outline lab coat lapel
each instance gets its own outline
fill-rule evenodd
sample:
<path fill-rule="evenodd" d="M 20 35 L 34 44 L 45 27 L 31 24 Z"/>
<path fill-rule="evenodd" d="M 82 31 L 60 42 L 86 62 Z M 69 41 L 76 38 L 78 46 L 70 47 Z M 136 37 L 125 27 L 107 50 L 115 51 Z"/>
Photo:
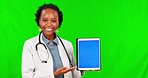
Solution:
<path fill-rule="evenodd" d="M 60 41 L 58 38 L 59 45 L 58 46 L 59 52 L 63 65 L 64 68 L 65 66 L 69 68 L 70 68 L 70 66 L 69 61 L 63 46 Z M 68 73 L 64 74 L 64 78 L 71 78 L 72 77 L 72 73 L 70 72 L 66 72 Z M 65 46 L 67 45 L 65 44 L 64 44 Z M 64 42 L 63 41 L 63 43 L 64 43 Z"/>

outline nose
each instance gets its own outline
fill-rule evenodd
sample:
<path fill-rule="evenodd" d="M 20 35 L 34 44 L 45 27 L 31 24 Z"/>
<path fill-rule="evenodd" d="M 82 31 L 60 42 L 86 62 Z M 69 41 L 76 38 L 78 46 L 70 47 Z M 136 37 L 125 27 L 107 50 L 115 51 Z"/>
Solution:
<path fill-rule="evenodd" d="M 47 26 L 50 26 L 52 24 L 48 23 L 47 22 Z"/>
<path fill-rule="evenodd" d="M 51 22 L 48 21 L 46 25 L 49 26 L 51 26 Z"/>

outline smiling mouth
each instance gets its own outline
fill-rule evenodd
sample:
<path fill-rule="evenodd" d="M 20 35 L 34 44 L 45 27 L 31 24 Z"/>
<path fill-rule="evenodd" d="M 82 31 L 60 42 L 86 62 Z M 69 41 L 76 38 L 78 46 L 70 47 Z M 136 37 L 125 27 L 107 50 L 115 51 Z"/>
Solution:
<path fill-rule="evenodd" d="M 54 29 L 50 28 L 46 28 L 46 31 L 52 31 Z"/>

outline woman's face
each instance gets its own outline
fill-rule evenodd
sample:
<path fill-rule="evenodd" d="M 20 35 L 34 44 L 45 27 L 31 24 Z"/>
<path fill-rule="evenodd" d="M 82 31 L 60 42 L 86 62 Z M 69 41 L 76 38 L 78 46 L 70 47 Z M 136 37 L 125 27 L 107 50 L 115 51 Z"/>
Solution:
<path fill-rule="evenodd" d="M 46 37 L 54 37 L 54 32 L 58 27 L 59 26 L 58 15 L 57 11 L 54 10 L 49 8 L 50 9 L 45 9 L 41 12 L 41 16 L 39 22 L 40 28 L 41 28 L 43 32 Z"/>

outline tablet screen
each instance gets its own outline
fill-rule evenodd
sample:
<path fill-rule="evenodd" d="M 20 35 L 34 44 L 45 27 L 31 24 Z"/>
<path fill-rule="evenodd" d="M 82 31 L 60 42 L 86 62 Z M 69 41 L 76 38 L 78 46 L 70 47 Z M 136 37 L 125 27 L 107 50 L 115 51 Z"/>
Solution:
<path fill-rule="evenodd" d="M 100 70 L 100 39 L 98 38 L 78 38 L 77 41 L 77 62 L 78 70 Z"/>

